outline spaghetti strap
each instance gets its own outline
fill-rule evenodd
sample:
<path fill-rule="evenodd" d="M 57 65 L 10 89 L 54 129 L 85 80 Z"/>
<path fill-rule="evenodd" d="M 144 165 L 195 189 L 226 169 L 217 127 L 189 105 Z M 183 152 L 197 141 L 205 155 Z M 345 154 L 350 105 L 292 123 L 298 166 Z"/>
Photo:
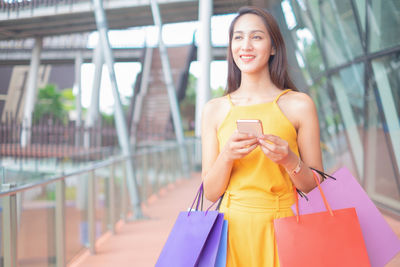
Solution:
<path fill-rule="evenodd" d="M 276 103 L 282 95 L 286 94 L 287 92 L 291 91 L 291 89 L 287 89 L 283 91 L 275 98 L 276 99 L 272 102 Z"/>
<path fill-rule="evenodd" d="M 234 106 L 233 102 L 232 102 L 230 94 L 227 94 L 227 97 L 229 102 L 232 108 Z"/>

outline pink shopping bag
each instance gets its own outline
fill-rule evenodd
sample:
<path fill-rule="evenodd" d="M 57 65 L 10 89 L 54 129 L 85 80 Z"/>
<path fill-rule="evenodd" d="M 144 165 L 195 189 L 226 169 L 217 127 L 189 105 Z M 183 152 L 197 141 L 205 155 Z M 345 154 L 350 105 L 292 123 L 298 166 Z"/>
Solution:
<path fill-rule="evenodd" d="M 377 208 L 357 181 L 346 168 L 342 168 L 331 175 L 337 180 L 331 179 L 326 179 L 321 185 L 327 200 L 333 209 L 341 209 L 355 207 L 365 242 L 370 262 L 372 267 L 384 267 L 396 254 L 400 252 L 400 241 L 383 217 Z M 299 199 L 300 205 L 300 214 L 306 214 L 320 212 L 325 210 L 324 202 L 316 187 L 307 195 L 308 201 L 304 198 Z M 293 212 L 296 213 L 296 208 L 294 204 L 292 207 Z"/>

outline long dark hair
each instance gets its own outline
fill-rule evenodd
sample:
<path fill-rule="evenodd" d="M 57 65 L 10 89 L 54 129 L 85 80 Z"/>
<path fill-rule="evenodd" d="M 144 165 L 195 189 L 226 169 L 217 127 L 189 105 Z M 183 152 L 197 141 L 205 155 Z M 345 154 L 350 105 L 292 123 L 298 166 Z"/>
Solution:
<path fill-rule="evenodd" d="M 277 23 L 273 16 L 267 11 L 258 7 L 248 6 L 239 9 L 238 14 L 233 20 L 229 29 L 229 41 L 227 61 L 228 61 L 228 81 L 227 88 L 225 93 L 228 94 L 233 92 L 238 89 L 241 83 L 241 72 L 234 61 L 231 48 L 232 44 L 233 32 L 235 24 L 240 17 L 246 14 L 253 14 L 259 16 L 263 21 L 265 25 L 272 42 L 272 45 L 275 49 L 275 55 L 271 55 L 268 63 L 271 80 L 278 88 L 282 89 L 289 88 L 293 90 L 298 91 L 288 74 L 288 67 L 285 43 Z"/>

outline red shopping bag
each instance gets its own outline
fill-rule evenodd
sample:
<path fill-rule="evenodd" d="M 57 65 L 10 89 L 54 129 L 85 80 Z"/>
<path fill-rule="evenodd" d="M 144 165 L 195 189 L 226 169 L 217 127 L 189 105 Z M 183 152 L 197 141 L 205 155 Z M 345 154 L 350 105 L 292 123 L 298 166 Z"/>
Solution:
<path fill-rule="evenodd" d="M 351 208 L 332 210 L 329 205 L 320 186 L 316 173 L 314 173 L 314 178 L 317 184 L 326 207 L 327 211 L 303 215 L 299 215 L 298 208 L 298 198 L 296 193 L 296 202 L 297 216 L 274 219 L 275 232 L 279 258 L 281 267 L 323 267 L 356 267 L 370 266 L 368 255 L 355 209 Z"/>
<path fill-rule="evenodd" d="M 332 176 L 316 170 L 318 173 L 326 178 L 334 178 L 332 179 L 326 179 L 321 185 L 325 196 L 332 209 L 340 209 L 354 207 L 356 211 L 362 232 L 369 258 L 372 267 L 383 267 L 400 252 L 400 240 L 372 201 L 356 179 L 347 168 L 343 167 L 332 174 Z M 307 194 L 307 199 L 303 198 L 299 198 L 299 204 L 300 214 L 305 214 L 326 211 L 323 199 L 321 197 L 319 190 L 316 188 Z M 291 209 L 296 213 L 296 205 L 294 204 Z"/>

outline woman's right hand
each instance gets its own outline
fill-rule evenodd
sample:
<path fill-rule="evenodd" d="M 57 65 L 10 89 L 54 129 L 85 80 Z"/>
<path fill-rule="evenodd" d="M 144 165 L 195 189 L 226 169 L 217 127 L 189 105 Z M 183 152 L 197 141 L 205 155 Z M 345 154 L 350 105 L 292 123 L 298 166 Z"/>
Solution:
<path fill-rule="evenodd" d="M 245 133 L 240 133 L 236 130 L 231 136 L 227 143 L 226 144 L 223 152 L 228 160 L 232 161 L 243 158 L 251 152 L 259 145 L 258 140 L 256 137 Z"/>

